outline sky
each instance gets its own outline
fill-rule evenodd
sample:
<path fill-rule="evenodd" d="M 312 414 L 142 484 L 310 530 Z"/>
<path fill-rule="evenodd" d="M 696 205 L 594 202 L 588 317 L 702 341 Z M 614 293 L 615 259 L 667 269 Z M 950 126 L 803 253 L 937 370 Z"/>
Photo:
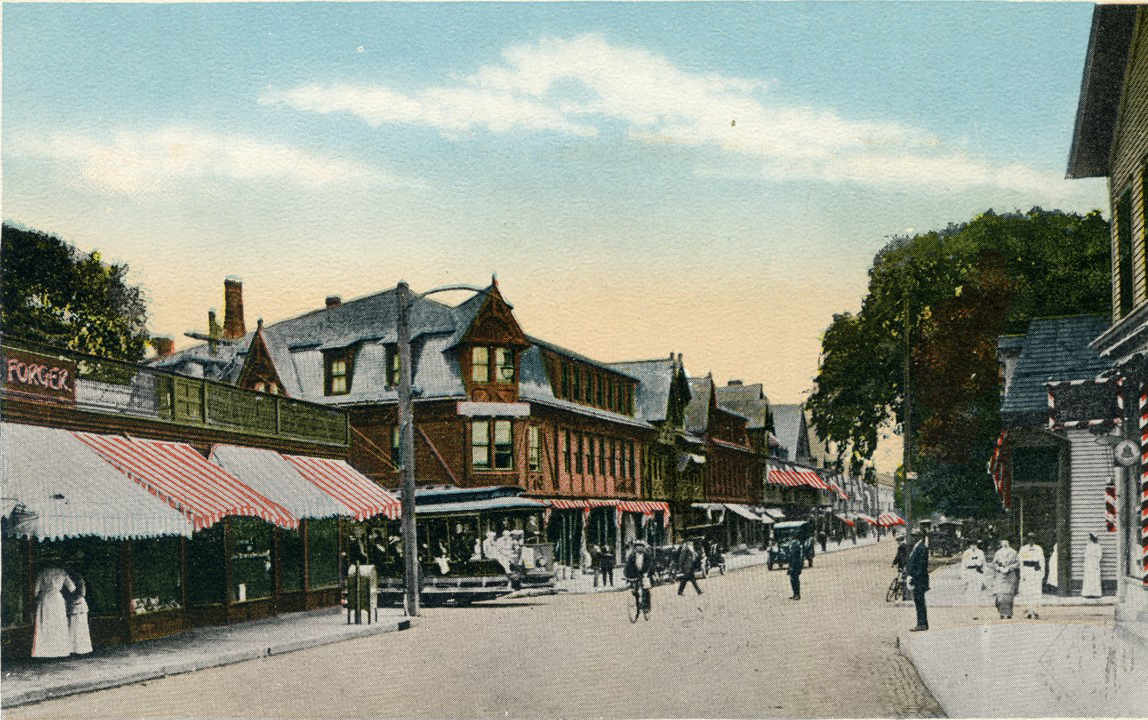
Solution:
<path fill-rule="evenodd" d="M 983 213 L 1043 207 L 1082 212 L 1107 206 L 1104 180 L 1064 180 L 1093 8 L 1083 3 L 808 2 L 664 3 L 3 4 L 3 217 L 126 264 L 149 300 L 150 331 L 191 345 L 184 331 L 205 331 L 207 309 L 221 308 L 224 277 L 242 279 L 248 326 L 261 316 L 268 323 L 319 307 L 328 294 L 351 300 L 408 281 L 416 292 L 454 282 L 485 286 L 493 273 L 525 331 L 605 362 L 682 355 L 690 374 L 763 383 L 772 402 L 800 402 L 813 386 L 822 334 L 836 313 L 859 309 L 873 255 L 893 235 L 938 229 Z"/>

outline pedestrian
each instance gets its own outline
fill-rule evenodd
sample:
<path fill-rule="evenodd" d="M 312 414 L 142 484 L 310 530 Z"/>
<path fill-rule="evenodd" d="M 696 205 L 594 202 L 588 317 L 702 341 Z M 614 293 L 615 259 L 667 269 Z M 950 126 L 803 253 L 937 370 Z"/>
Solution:
<path fill-rule="evenodd" d="M 788 544 L 787 549 L 787 569 L 792 591 L 791 600 L 800 600 L 800 577 L 804 561 L 803 545 L 799 539 L 795 535 Z"/>
<path fill-rule="evenodd" d="M 1043 591 L 1043 583 L 1046 565 L 1043 548 L 1035 543 L 1035 533 L 1026 533 L 1026 544 L 1021 547 L 1018 554 L 1020 566 L 1019 591 L 1018 595 L 1025 609 L 1025 618 L 1039 619 L 1040 602 Z"/>
<path fill-rule="evenodd" d="M 1055 594 L 1059 589 L 1059 579 L 1058 575 L 1059 559 L 1059 548 L 1058 544 L 1054 544 L 1048 560 L 1048 566 L 1047 577 L 1045 583 Z"/>
<path fill-rule="evenodd" d="M 623 569 L 623 574 L 628 584 L 637 584 L 637 589 L 641 591 L 642 608 L 648 612 L 651 606 L 650 586 L 652 587 L 655 568 L 655 561 L 648 545 L 643 540 L 636 540 L 632 544 L 625 561 Z"/>
<path fill-rule="evenodd" d="M 82 550 L 77 550 L 72 560 L 71 567 L 68 574 L 75 588 L 67 597 L 68 628 L 72 654 L 82 655 L 92 653 L 92 647 L 88 617 L 89 608 L 86 599 L 86 585 L 83 577 L 80 572 L 84 565 L 84 554 Z"/>
<path fill-rule="evenodd" d="M 692 584 L 698 595 L 704 593 L 696 581 L 696 562 L 699 558 L 692 541 L 687 539 L 680 546 L 676 557 L 679 579 L 678 595 L 683 595 L 687 582 Z"/>
<path fill-rule="evenodd" d="M 596 589 L 599 585 L 599 579 L 602 572 L 602 555 L 600 547 L 596 544 L 592 544 L 589 549 L 590 559 L 590 564 L 593 574 L 593 585 Z"/>
<path fill-rule="evenodd" d="M 904 575 L 905 566 L 909 553 L 910 549 L 903 534 L 898 533 L 896 537 L 898 545 L 892 564 L 895 567 Z"/>
<path fill-rule="evenodd" d="M 611 545 L 608 543 L 602 545 L 600 549 L 600 569 L 603 587 L 614 587 L 614 580 L 615 554 Z"/>
<path fill-rule="evenodd" d="M 911 585 L 916 612 L 917 624 L 910 631 L 924 631 L 928 630 L 926 594 L 929 589 L 928 552 L 924 531 L 918 527 L 913 534 L 914 544 L 905 563 L 905 573 L 908 577 Z"/>
<path fill-rule="evenodd" d="M 31 656 L 37 658 L 67 657 L 72 651 L 72 643 L 68 623 L 66 592 L 69 596 L 77 590 L 66 570 L 60 567 L 49 566 L 40 571 L 35 583 L 36 614 L 34 625 Z"/>
<path fill-rule="evenodd" d="M 981 593 L 984 587 L 984 579 L 983 575 L 986 558 L 975 539 L 971 539 L 962 556 L 961 566 L 965 592 L 965 600 L 967 604 L 976 605 L 981 602 Z"/>
<path fill-rule="evenodd" d="M 818 539 L 823 553 L 826 552 L 828 537 L 827 533 L 823 530 L 818 532 Z"/>
<path fill-rule="evenodd" d="M 1100 598 L 1102 594 L 1100 565 L 1103 551 L 1096 534 L 1090 532 L 1088 535 L 1089 539 L 1084 549 L 1082 596 L 1088 598 Z"/>
<path fill-rule="evenodd" d="M 994 593 L 996 600 L 996 606 L 1001 619 L 1011 619 L 1013 612 L 1013 605 L 1018 583 L 1019 558 L 1017 553 L 1010 545 L 1007 539 L 1001 539 L 999 548 L 993 556 L 993 566 L 996 573 L 996 579 L 994 585 Z"/>

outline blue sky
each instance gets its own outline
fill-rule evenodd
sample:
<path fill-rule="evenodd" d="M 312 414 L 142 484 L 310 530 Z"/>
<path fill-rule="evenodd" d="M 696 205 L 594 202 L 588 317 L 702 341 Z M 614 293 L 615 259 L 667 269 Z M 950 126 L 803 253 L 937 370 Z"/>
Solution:
<path fill-rule="evenodd" d="M 692 373 L 765 382 L 774 400 L 795 402 L 812 384 L 820 336 L 834 313 L 859 307 L 872 255 L 892 233 L 941 227 L 985 211 L 1053 207 L 1083 211 L 1106 204 L 1103 181 L 1063 181 L 1092 8 L 1078 3 L 746 3 L 3 5 L 3 216 L 128 263 L 151 299 L 152 332 L 175 335 L 204 326 L 206 308 L 220 305 L 223 276 L 242 277 L 249 316 L 273 320 L 316 307 L 327 294 L 362 296 L 405 278 L 417 289 L 447 282 L 483 283 L 493 270 L 527 331 L 608 361 L 683 352 Z"/>

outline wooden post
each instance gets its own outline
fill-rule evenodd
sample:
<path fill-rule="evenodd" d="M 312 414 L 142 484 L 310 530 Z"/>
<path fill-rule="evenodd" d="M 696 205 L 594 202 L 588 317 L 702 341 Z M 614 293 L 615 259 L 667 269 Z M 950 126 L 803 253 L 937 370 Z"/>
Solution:
<path fill-rule="evenodd" d="M 232 607 L 231 592 L 233 584 L 233 567 L 232 563 L 233 547 L 233 538 L 231 526 L 231 518 L 227 517 L 222 520 L 224 527 L 224 540 L 223 544 L 224 560 L 224 580 L 225 584 L 223 597 L 226 620 L 226 624 L 231 624 L 231 611 Z"/>
<path fill-rule="evenodd" d="M 186 626 L 187 615 L 189 603 L 188 578 L 188 538 L 185 536 L 180 536 L 180 603 Z"/>
<path fill-rule="evenodd" d="M 132 566 L 132 555 L 131 540 L 121 540 L 120 547 L 119 575 L 121 579 L 120 588 L 120 601 L 122 605 L 122 617 L 124 621 L 122 636 L 123 642 L 128 643 L 133 641 L 133 630 L 132 626 L 134 586 L 131 570 Z"/>

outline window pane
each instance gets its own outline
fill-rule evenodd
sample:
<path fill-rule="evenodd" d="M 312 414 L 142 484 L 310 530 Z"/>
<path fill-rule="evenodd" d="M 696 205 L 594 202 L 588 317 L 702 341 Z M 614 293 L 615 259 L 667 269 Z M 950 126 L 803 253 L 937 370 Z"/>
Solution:
<path fill-rule="evenodd" d="M 310 589 L 314 589 L 337 586 L 339 578 L 338 542 L 338 520 L 334 518 L 315 520 L 308 520 L 307 537 L 307 545 Z"/>
<path fill-rule="evenodd" d="M 141 614 L 160 610 L 177 609 L 181 607 L 180 562 L 180 539 L 170 537 L 132 541 L 132 550 L 133 614 Z"/>
<path fill-rule="evenodd" d="M 495 444 L 511 443 L 511 425 L 510 421 L 501 420 L 495 422 Z"/>
<path fill-rule="evenodd" d="M 476 468 L 487 469 L 490 467 L 490 461 L 489 446 L 490 442 L 489 433 L 489 422 L 484 420 L 476 420 L 472 422 L 472 466 Z"/>
<path fill-rule="evenodd" d="M 496 381 L 505 383 L 512 382 L 514 378 L 514 354 L 511 349 L 499 347 L 495 349 L 496 364 L 498 376 Z"/>
<path fill-rule="evenodd" d="M 575 470 L 578 474 L 583 472 L 583 464 L 584 460 L 583 455 L 584 449 L 583 444 L 584 442 L 582 434 L 578 434 L 577 436 L 575 456 Z"/>
<path fill-rule="evenodd" d="M 495 466 L 499 469 L 510 469 L 512 465 L 513 446 L 512 442 L 511 421 L 496 421 L 494 426 L 495 436 Z"/>
<path fill-rule="evenodd" d="M 528 455 L 529 470 L 536 471 L 540 469 L 540 445 L 539 428 L 536 426 L 530 426 L 528 435 L 529 457 Z"/>
<path fill-rule="evenodd" d="M 473 467 L 483 469 L 490 469 L 489 448 L 485 445 L 483 446 L 474 446 L 472 449 L 472 463 Z"/>
<path fill-rule="evenodd" d="M 303 563 L 304 549 L 303 538 L 301 529 L 291 530 L 280 529 L 280 562 L 281 584 L 283 591 L 303 591 Z"/>
<path fill-rule="evenodd" d="M 564 435 L 564 471 L 569 474 L 571 471 L 571 433 L 567 430 Z"/>
<path fill-rule="evenodd" d="M 578 401 L 582 401 L 581 388 L 581 373 L 579 368 L 573 366 L 572 370 L 573 388 L 573 395 L 572 399 Z"/>
<path fill-rule="evenodd" d="M 488 421 L 482 420 L 474 420 L 472 423 L 472 444 L 484 446 L 488 444 L 488 436 L 489 430 Z"/>
<path fill-rule="evenodd" d="M 230 518 L 233 544 L 232 551 L 232 584 L 229 590 L 232 602 L 240 602 L 270 597 L 273 591 L 273 571 L 271 557 L 273 527 L 263 519 L 242 517 Z"/>
<path fill-rule="evenodd" d="M 389 360 L 389 375 L 388 384 L 392 386 L 398 386 L 400 383 L 400 356 L 397 347 L 392 346 L 387 349 Z"/>
<path fill-rule="evenodd" d="M 595 375 L 596 397 L 596 403 L 599 407 L 604 405 L 604 399 L 603 376 L 599 375 Z"/>
<path fill-rule="evenodd" d="M 476 382 L 484 383 L 489 381 L 489 351 L 487 347 L 472 347 L 472 380 Z"/>

